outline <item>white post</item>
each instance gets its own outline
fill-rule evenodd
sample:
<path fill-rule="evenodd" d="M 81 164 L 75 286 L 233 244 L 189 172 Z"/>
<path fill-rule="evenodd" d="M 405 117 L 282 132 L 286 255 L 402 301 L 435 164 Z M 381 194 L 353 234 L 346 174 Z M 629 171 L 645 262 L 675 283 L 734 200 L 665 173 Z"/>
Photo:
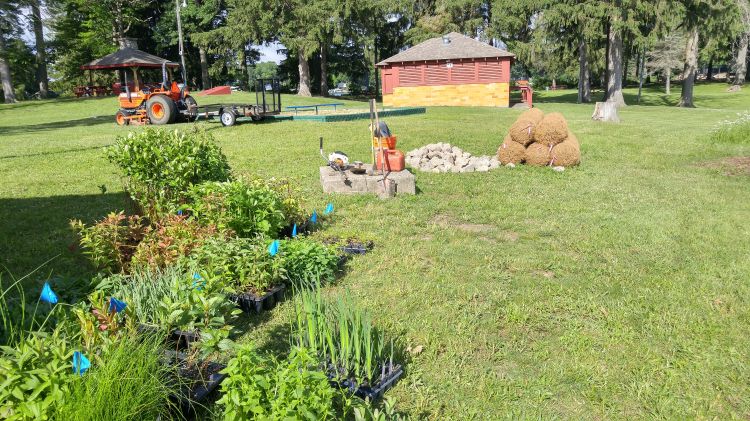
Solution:
<path fill-rule="evenodd" d="M 181 61 L 183 83 L 187 88 L 187 82 L 185 62 L 184 56 L 183 35 L 181 22 L 180 7 L 179 0 L 175 0 L 176 8 L 176 14 L 178 34 L 179 49 L 179 53 Z"/>

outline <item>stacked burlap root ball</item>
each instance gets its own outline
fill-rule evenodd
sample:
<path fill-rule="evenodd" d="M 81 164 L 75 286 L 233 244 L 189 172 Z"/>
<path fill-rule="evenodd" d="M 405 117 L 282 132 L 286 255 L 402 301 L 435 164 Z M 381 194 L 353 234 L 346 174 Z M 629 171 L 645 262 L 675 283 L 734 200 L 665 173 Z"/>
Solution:
<path fill-rule="evenodd" d="M 519 116 L 515 123 L 511 126 L 508 134 L 498 149 L 497 158 L 503 165 L 524 163 L 535 166 L 569 167 L 580 163 L 580 147 L 577 139 L 569 130 L 565 118 L 559 113 L 552 113 L 545 115 L 540 109 L 532 108 Z"/>

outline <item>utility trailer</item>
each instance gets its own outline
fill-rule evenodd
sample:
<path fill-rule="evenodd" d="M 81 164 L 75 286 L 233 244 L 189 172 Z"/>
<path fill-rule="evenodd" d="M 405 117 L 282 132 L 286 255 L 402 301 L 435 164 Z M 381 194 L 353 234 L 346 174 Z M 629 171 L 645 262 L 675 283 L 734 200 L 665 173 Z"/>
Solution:
<path fill-rule="evenodd" d="M 262 121 L 266 116 L 273 115 L 277 115 L 281 113 L 281 106 L 280 83 L 278 79 L 257 79 L 255 92 L 256 96 L 256 104 L 213 104 L 198 106 L 197 120 L 219 118 L 220 122 L 225 126 L 232 126 L 238 121 L 249 118 L 253 121 Z"/>

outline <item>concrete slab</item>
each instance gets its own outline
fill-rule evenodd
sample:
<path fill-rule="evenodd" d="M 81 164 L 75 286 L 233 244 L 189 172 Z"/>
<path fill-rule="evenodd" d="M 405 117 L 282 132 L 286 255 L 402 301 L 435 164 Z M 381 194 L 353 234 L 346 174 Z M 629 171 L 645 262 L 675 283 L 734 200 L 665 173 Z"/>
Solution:
<path fill-rule="evenodd" d="M 379 187 L 382 191 L 382 184 L 383 176 L 378 173 L 374 175 L 367 175 L 372 167 L 369 163 L 365 165 L 368 172 L 364 174 L 354 174 L 349 171 L 344 171 L 345 177 L 342 174 L 327 166 L 320 167 L 320 179 L 325 193 L 338 193 L 351 194 L 370 193 L 377 194 Z M 391 172 L 386 174 L 386 178 L 396 184 L 396 194 L 416 194 L 415 175 L 405 169 L 399 172 Z"/>

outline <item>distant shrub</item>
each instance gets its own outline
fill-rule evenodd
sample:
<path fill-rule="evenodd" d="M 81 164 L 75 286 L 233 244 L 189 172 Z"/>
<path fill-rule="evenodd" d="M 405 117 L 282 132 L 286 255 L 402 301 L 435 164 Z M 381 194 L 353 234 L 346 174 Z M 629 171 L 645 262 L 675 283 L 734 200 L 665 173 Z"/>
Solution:
<path fill-rule="evenodd" d="M 733 120 L 727 120 L 720 123 L 711 134 L 711 140 L 716 143 L 742 144 L 746 144 L 750 143 L 750 112 L 746 112 L 744 113 L 738 113 L 737 118 Z"/>
<path fill-rule="evenodd" d="M 236 181 L 205 183 L 193 187 L 190 192 L 190 209 L 193 215 L 203 222 L 213 224 L 222 229 L 231 229 L 240 237 L 268 236 L 275 237 L 286 225 L 303 220 L 300 202 L 290 184 L 286 181 L 268 180 L 254 178 Z"/>
<path fill-rule="evenodd" d="M 79 220 L 74 220 L 70 222 L 72 228 L 77 232 L 83 252 L 97 269 L 111 273 L 116 273 L 128 270 L 133 253 L 146 232 L 147 228 L 142 218 L 138 216 L 127 216 L 122 212 L 117 213 L 113 212 L 91 226 L 87 226 Z"/>
<path fill-rule="evenodd" d="M 184 131 L 147 128 L 140 132 L 132 132 L 125 136 L 119 136 L 114 144 L 106 149 L 109 160 L 119 166 L 126 181 L 126 188 L 132 197 L 141 207 L 146 215 L 153 219 L 160 214 L 173 211 L 182 202 L 189 187 L 207 181 L 227 181 L 230 177 L 230 169 L 227 159 L 209 133 L 200 130 Z"/>

